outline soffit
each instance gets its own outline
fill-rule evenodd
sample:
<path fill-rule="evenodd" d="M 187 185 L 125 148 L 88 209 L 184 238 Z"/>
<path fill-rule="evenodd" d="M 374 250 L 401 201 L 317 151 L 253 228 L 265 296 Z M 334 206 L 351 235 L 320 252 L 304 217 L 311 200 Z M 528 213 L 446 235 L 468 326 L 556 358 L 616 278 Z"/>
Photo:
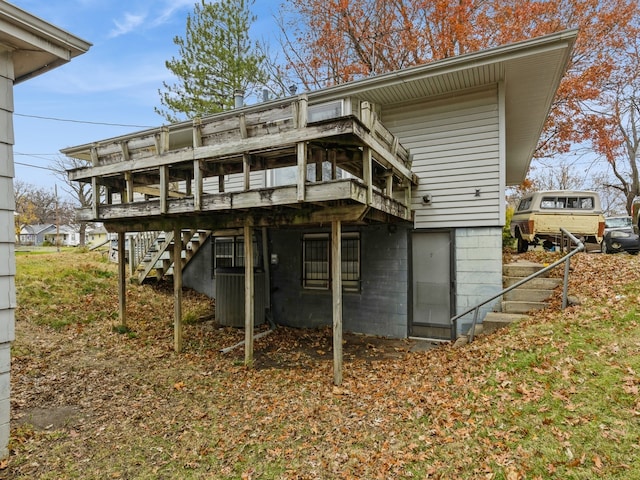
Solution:
<path fill-rule="evenodd" d="M 516 185 L 524 180 L 554 97 L 569 60 L 577 32 L 572 30 L 514 44 L 443 60 L 315 92 L 309 94 L 310 101 L 320 101 L 349 96 L 378 104 L 384 112 L 384 107 L 451 94 L 488 85 L 501 83 L 504 89 L 505 119 L 506 185 Z"/>
<path fill-rule="evenodd" d="M 12 52 L 15 84 L 50 70 L 85 52 L 90 48 L 91 44 L 59 28 L 54 26 L 27 12 L 5 2 L 0 2 L 0 45 Z"/>

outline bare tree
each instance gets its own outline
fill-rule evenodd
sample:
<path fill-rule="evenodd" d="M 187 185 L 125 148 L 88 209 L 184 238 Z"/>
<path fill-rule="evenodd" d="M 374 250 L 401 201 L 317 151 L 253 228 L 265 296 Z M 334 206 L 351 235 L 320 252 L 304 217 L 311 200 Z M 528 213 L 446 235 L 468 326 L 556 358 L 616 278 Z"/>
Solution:
<path fill-rule="evenodd" d="M 70 157 L 58 157 L 53 163 L 52 168 L 56 177 L 64 182 L 64 189 L 79 205 L 82 208 L 91 206 L 93 195 L 91 185 L 87 183 L 69 181 L 68 171 L 79 168 L 85 167 L 90 163 L 82 160 Z M 87 222 L 79 222 L 79 226 L 80 246 L 84 246 L 85 242 Z"/>

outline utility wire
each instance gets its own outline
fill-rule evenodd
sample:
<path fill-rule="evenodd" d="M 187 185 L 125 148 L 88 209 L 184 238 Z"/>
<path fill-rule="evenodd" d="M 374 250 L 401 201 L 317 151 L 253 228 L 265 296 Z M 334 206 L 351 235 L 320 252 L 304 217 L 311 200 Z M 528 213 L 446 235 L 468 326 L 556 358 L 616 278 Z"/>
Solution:
<path fill-rule="evenodd" d="M 43 155 L 52 156 L 60 156 L 60 154 L 36 154 L 24 153 L 14 152 L 14 156 L 24 156 L 42 160 L 49 162 L 52 160 L 48 158 L 43 157 L 45 156 Z M 15 162 L 13 163 L 17 163 L 19 162 Z"/>
<path fill-rule="evenodd" d="M 58 118 L 24 114 L 14 113 L 14 116 L 16 116 L 46 120 L 75 123 L 108 126 L 134 128 L 155 128 L 152 126 L 144 125 L 124 124 L 120 124 L 103 122 L 85 121 L 81 120 L 65 119 Z"/>
<path fill-rule="evenodd" d="M 44 167 L 36 165 L 28 164 L 20 162 L 14 162 L 14 164 L 24 166 L 41 169 L 55 172 L 56 170 L 52 168 Z"/>

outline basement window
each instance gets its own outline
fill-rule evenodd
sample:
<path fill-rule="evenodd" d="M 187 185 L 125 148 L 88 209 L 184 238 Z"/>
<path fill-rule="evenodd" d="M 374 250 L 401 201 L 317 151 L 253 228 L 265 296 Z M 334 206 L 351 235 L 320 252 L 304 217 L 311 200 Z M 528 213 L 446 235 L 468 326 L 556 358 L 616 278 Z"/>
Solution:
<path fill-rule="evenodd" d="M 218 268 L 244 267 L 245 263 L 244 250 L 244 236 L 230 236 L 228 237 L 216 237 L 213 243 L 213 253 L 214 271 Z M 254 265 L 258 265 L 259 258 L 256 239 L 253 240 L 254 261 Z"/>
<path fill-rule="evenodd" d="M 331 262 L 329 234 L 322 233 L 320 234 L 304 234 L 303 239 L 303 272 L 302 276 L 303 288 L 315 290 L 328 290 L 331 285 Z M 341 246 L 342 264 L 342 287 L 345 292 L 360 292 L 360 236 L 358 232 L 342 234 Z"/>

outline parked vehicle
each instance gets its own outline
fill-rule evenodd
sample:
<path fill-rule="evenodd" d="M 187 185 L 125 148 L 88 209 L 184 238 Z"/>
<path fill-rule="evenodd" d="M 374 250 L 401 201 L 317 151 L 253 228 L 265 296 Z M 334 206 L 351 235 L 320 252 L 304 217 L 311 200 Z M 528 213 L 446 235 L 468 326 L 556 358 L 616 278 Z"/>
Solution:
<path fill-rule="evenodd" d="M 605 219 L 605 229 L 601 249 L 602 253 L 612 253 L 627 252 L 635 256 L 640 250 L 640 236 L 637 227 L 634 228 L 633 221 L 631 216 L 618 216 L 616 217 L 610 217 Z"/>
<path fill-rule="evenodd" d="M 600 243 L 603 237 L 605 225 L 599 195 L 594 191 L 554 190 L 532 192 L 521 199 L 511 219 L 510 230 L 512 237 L 516 238 L 518 243 L 518 253 L 526 252 L 530 245 L 538 245 L 541 241 L 547 249 L 554 245 L 558 245 L 562 236 L 560 228 L 564 228 L 576 237 L 587 243 Z"/>
<path fill-rule="evenodd" d="M 632 223 L 634 227 L 639 227 L 640 229 L 640 197 L 633 199 L 631 210 L 632 222 Z"/>

